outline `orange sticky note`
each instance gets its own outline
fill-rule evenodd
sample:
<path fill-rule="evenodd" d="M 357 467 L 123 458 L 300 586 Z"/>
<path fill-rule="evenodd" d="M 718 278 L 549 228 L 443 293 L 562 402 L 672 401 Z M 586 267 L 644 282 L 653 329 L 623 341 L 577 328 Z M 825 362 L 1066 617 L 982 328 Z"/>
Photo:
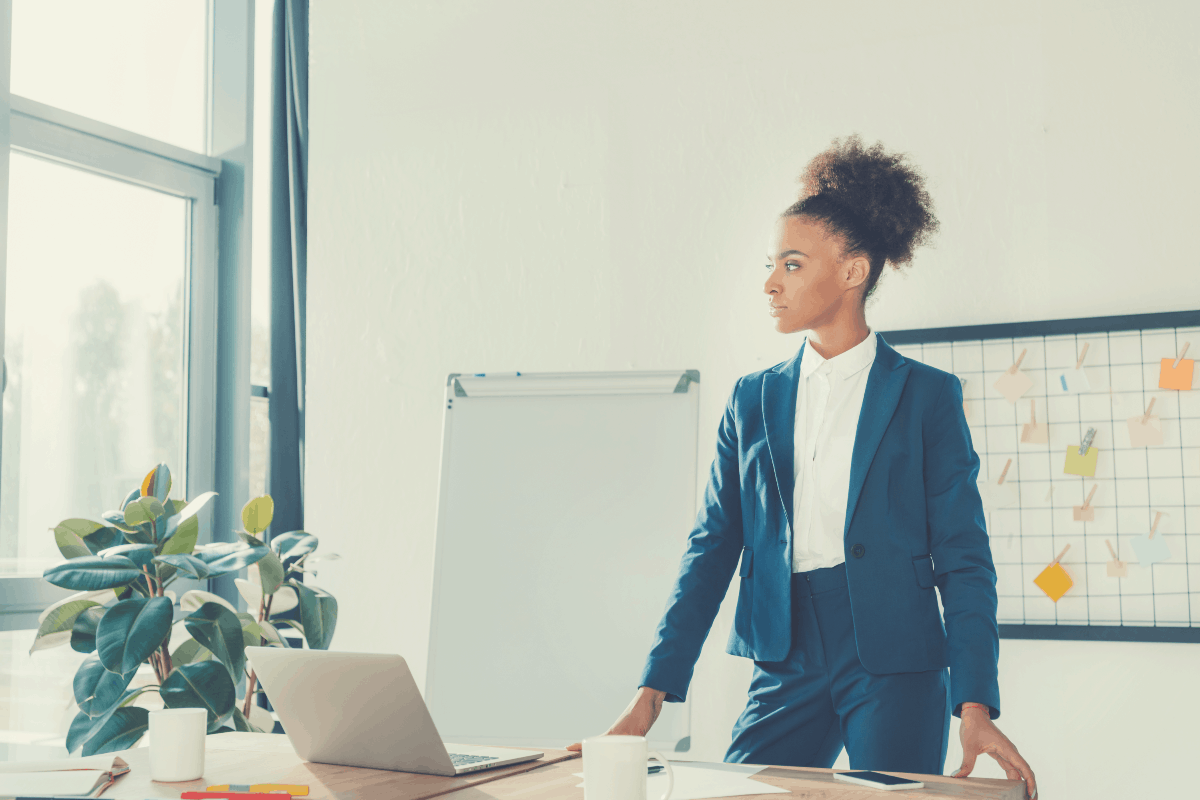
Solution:
<path fill-rule="evenodd" d="M 1160 388 L 1179 390 L 1189 390 L 1192 388 L 1194 359 L 1183 359 L 1179 361 L 1179 367 L 1172 368 L 1175 358 L 1163 358 L 1161 362 L 1159 384 Z"/>
<path fill-rule="evenodd" d="M 1047 567 L 1034 579 L 1034 583 L 1056 603 L 1073 585 L 1073 581 L 1062 565 L 1056 562 Z"/>
<path fill-rule="evenodd" d="M 1079 455 L 1079 444 L 1067 446 L 1063 473 L 1089 477 L 1095 475 L 1098 458 L 1098 448 L 1090 446 L 1084 455 Z"/>

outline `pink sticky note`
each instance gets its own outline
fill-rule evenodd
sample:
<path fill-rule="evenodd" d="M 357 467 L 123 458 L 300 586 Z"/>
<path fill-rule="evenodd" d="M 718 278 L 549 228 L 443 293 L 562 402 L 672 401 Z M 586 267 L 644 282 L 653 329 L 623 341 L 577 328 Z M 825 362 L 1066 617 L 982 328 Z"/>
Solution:
<path fill-rule="evenodd" d="M 1148 447 L 1161 446 L 1164 442 L 1161 419 L 1155 415 L 1150 415 L 1144 425 L 1142 422 L 1144 414 L 1140 414 L 1127 419 L 1127 424 L 1132 447 Z"/>
<path fill-rule="evenodd" d="M 1005 371 L 993 385 L 1010 403 L 1014 403 L 1033 386 L 1033 380 L 1019 369 L 1014 372 Z"/>

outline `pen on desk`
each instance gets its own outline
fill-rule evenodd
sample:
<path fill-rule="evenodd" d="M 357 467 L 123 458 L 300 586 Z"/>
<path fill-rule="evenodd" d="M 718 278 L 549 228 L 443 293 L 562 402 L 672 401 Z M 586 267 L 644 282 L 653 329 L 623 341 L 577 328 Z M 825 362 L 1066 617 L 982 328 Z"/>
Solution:
<path fill-rule="evenodd" d="M 665 768 L 661 765 L 648 765 L 648 774 L 653 774 L 661 771 Z"/>

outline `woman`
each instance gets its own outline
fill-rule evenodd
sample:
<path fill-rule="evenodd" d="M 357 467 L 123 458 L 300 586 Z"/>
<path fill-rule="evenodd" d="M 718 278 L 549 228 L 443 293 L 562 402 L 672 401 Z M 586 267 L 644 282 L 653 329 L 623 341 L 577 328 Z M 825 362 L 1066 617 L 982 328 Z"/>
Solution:
<path fill-rule="evenodd" d="M 992 720 L 999 716 L 995 575 L 976 481 L 979 465 L 964 417 L 960 382 L 954 376 L 901 356 L 868 328 L 864 310 L 886 264 L 905 265 L 938 227 L 922 176 L 899 156 L 851 137 L 812 159 L 802 178 L 802 197 L 778 219 L 764 289 L 778 332 L 809 332 L 795 358 L 737 380 L 724 412 L 706 495 L 635 697 L 607 733 L 646 735 L 665 701 L 683 701 L 704 640 L 736 568 L 741 587 L 727 651 L 756 661 L 747 706 L 735 726 L 726 761 L 829 768 L 845 746 L 852 768 L 942 774 L 951 713 L 960 716 L 964 760 L 955 777 L 971 774 L 977 754 L 986 752 L 1036 797 L 1034 772 Z M 940 615 L 934 587 L 940 592 L 945 616 Z"/>

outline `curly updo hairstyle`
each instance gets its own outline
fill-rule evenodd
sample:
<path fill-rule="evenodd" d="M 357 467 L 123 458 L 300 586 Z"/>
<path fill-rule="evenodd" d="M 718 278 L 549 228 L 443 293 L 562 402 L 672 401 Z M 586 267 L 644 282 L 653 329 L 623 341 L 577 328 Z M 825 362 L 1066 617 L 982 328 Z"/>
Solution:
<path fill-rule="evenodd" d="M 861 255 L 868 259 L 870 267 L 863 300 L 873 292 L 886 262 L 897 268 L 911 261 L 914 249 L 928 242 L 939 226 L 921 173 L 905 162 L 906 155 L 885 153 L 881 142 L 865 149 L 857 133 L 843 141 L 835 138 L 830 148 L 814 157 L 809 163 L 800 179 L 802 190 L 800 199 L 786 210 L 782 216 L 805 216 L 823 224 L 828 234 L 842 238 L 842 258 Z"/>

